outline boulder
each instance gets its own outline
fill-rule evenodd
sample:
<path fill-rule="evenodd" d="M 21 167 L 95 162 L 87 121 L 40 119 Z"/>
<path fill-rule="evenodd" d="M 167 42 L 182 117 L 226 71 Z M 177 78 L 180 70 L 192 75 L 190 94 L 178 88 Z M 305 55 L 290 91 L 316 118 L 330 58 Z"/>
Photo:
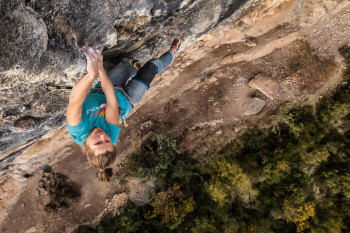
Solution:
<path fill-rule="evenodd" d="M 266 101 L 262 99 L 255 97 L 256 98 L 252 98 L 247 101 L 244 106 L 244 114 L 249 116 L 250 115 L 255 115 L 259 113 L 264 107 L 266 105 Z"/>
<path fill-rule="evenodd" d="M 128 178 L 127 188 L 129 191 L 129 196 L 131 201 L 135 203 L 136 206 L 143 206 L 150 202 L 152 195 L 152 190 L 154 190 L 156 186 L 155 181 L 153 180 L 148 180 L 145 182 L 139 179 L 134 178 L 130 178 L 129 180 Z"/>
<path fill-rule="evenodd" d="M 121 207 L 125 205 L 126 205 L 127 202 L 129 198 L 127 194 L 125 193 L 122 193 L 114 195 L 112 201 L 113 207 L 117 210 Z"/>
<path fill-rule="evenodd" d="M 249 84 L 251 87 L 256 89 L 260 91 L 272 100 L 275 99 L 277 95 L 279 90 L 279 86 L 278 82 L 275 81 L 268 77 L 261 74 L 259 74 L 255 76 L 254 79 L 249 82 Z"/>

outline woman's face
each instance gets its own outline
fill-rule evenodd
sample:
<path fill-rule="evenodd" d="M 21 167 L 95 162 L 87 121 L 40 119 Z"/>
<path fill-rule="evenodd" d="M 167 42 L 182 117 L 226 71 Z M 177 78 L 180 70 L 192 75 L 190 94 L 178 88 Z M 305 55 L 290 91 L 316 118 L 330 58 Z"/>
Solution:
<path fill-rule="evenodd" d="M 106 153 L 108 151 L 113 152 L 114 150 L 114 146 L 112 142 L 110 137 L 100 128 L 94 128 L 87 138 L 86 140 L 86 144 L 90 149 L 90 150 L 94 151 L 95 155 L 98 156 L 98 155 Z"/>

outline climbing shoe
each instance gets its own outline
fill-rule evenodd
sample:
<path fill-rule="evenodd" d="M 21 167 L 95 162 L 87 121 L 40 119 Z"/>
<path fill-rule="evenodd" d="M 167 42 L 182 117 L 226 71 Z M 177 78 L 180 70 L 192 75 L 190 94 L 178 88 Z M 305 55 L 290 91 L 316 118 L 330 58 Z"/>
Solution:
<path fill-rule="evenodd" d="M 172 43 L 170 47 L 170 50 L 172 50 L 176 53 L 180 47 L 181 43 L 181 40 L 177 38 L 175 38 Z"/>
<path fill-rule="evenodd" d="M 142 67 L 140 62 L 136 60 L 133 61 L 133 66 L 138 70 L 140 70 Z"/>

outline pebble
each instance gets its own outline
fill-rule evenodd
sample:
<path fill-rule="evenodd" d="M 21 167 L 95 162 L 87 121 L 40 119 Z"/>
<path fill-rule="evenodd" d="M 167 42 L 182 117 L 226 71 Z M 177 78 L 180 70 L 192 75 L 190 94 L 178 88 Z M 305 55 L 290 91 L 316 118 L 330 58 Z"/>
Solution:
<path fill-rule="evenodd" d="M 43 188 L 44 186 L 44 182 L 41 180 L 39 180 L 38 185 L 39 188 Z"/>

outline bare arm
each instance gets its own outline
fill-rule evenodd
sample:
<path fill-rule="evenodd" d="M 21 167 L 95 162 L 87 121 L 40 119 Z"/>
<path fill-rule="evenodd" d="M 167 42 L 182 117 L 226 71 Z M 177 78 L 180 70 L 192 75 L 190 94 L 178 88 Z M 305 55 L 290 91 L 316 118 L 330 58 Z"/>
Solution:
<path fill-rule="evenodd" d="M 98 68 L 101 85 L 104 93 L 106 97 L 106 103 L 105 118 L 107 123 L 113 124 L 119 126 L 119 103 L 116 97 L 115 90 L 115 89 L 112 83 L 106 73 L 103 67 L 103 58 L 102 54 L 98 51 L 95 52 L 97 53 L 99 60 L 99 68 Z"/>
<path fill-rule="evenodd" d="M 98 65 L 98 59 L 96 55 L 89 53 L 88 48 L 85 48 L 81 50 L 87 59 L 87 66 L 88 74 L 87 74 L 75 84 L 70 95 L 69 103 L 67 107 L 67 123 L 72 126 L 80 125 L 82 118 L 82 107 L 88 91 L 90 87 L 97 75 Z"/>

